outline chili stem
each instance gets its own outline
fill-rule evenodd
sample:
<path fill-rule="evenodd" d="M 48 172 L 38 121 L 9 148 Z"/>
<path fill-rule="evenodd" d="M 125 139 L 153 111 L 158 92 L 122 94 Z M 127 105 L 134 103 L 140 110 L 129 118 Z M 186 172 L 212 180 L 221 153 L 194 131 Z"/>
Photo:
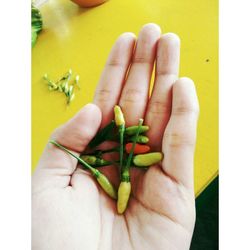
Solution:
<path fill-rule="evenodd" d="M 143 123 L 143 119 L 139 119 L 138 129 L 137 130 L 133 143 L 131 150 L 129 154 L 128 159 L 126 163 L 126 165 L 127 166 L 123 167 L 122 174 L 122 180 L 124 180 L 128 182 L 130 181 L 129 169 L 131 164 L 132 159 L 134 152 L 135 147 L 137 139 L 139 135 L 141 127 Z"/>
<path fill-rule="evenodd" d="M 119 154 L 120 158 L 120 172 L 119 170 L 120 174 L 123 166 L 123 159 L 124 147 L 123 143 L 124 145 L 124 138 L 125 126 L 123 123 L 122 126 L 121 124 L 119 128 L 120 140 L 120 150 Z"/>
<path fill-rule="evenodd" d="M 132 158 L 133 156 L 136 143 L 138 137 L 140 132 L 140 129 L 143 123 L 143 119 L 139 119 L 139 123 L 135 138 L 133 142 L 133 143 L 129 156 L 127 161 L 126 168 L 129 168 L 131 164 Z"/>
<path fill-rule="evenodd" d="M 121 147 L 113 147 L 115 148 L 111 148 L 106 150 L 101 150 L 99 149 L 87 154 L 88 155 L 92 155 L 101 157 L 102 155 L 103 154 L 115 152 L 119 152 L 120 148 Z M 83 153 L 82 155 L 84 155 Z"/>
<path fill-rule="evenodd" d="M 108 161 L 103 165 L 92 165 L 90 166 L 94 168 L 107 167 L 108 166 L 115 165 L 119 164 L 119 161 Z"/>
<path fill-rule="evenodd" d="M 110 182 L 107 177 L 98 170 L 92 167 L 87 163 L 83 160 L 71 152 L 66 148 L 61 145 L 55 141 L 53 140 L 52 140 L 49 142 L 63 150 L 75 158 L 88 169 L 90 170 L 92 174 L 96 179 L 99 184 L 102 188 L 111 198 L 116 199 L 117 199 L 117 192 L 113 185 Z"/>
<path fill-rule="evenodd" d="M 74 154 L 66 148 L 64 147 L 60 144 L 53 140 L 50 140 L 49 142 L 54 145 L 58 147 L 66 152 L 76 159 L 83 165 L 88 169 L 90 170 L 93 175 L 97 177 L 100 174 L 98 173 L 99 171 L 94 168 L 87 163 L 79 157 Z"/>

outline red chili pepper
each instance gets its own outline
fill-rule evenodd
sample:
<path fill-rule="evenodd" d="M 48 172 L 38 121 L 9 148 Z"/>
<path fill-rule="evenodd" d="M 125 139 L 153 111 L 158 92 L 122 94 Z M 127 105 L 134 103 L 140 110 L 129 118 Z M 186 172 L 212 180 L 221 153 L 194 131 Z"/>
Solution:
<path fill-rule="evenodd" d="M 150 151 L 150 147 L 147 145 L 142 145 L 137 143 L 135 146 L 134 153 L 135 154 L 141 154 L 146 153 Z M 127 143 L 125 147 L 126 152 L 129 154 L 132 148 L 133 143 Z"/>

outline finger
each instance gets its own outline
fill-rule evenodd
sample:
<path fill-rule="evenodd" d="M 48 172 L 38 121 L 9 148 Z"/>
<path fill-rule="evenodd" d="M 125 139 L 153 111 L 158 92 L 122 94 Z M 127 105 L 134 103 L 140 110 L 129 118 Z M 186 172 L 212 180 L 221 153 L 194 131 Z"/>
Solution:
<path fill-rule="evenodd" d="M 187 78 L 180 78 L 173 86 L 173 97 L 171 117 L 164 134 L 163 143 L 163 149 L 164 157 L 162 167 L 164 172 L 178 182 L 190 188 L 193 188 L 193 161 L 196 138 L 196 131 L 198 114 L 199 106 L 195 88 L 193 81 Z"/>
<path fill-rule="evenodd" d="M 99 109 L 96 105 L 92 104 L 88 104 L 70 120 L 65 124 L 60 127 L 52 134 L 51 138 L 72 151 L 76 154 L 82 152 L 96 133 L 100 125 L 101 121 L 101 113 Z M 77 164 L 77 160 L 62 150 L 53 145 L 49 143 L 46 147 L 35 171 L 33 180 L 34 184 L 40 188 L 44 186 L 52 185 L 55 186 L 60 186 L 64 187 L 68 185 L 70 181 L 70 177 L 74 171 Z"/>
<path fill-rule="evenodd" d="M 145 122 L 150 128 L 147 134 L 151 148 L 155 150 L 161 150 L 162 140 L 163 134 L 171 113 L 172 93 L 172 87 L 173 83 L 177 80 L 178 76 L 180 55 L 180 41 L 178 36 L 172 33 L 167 33 L 169 34 L 162 35 L 158 43 L 157 48 L 156 71 L 155 82 L 153 90 L 147 109 Z"/>
<path fill-rule="evenodd" d="M 101 126 L 105 126 L 112 119 L 113 115 L 113 109 L 114 105 L 118 103 L 118 101 L 122 87 L 132 56 L 136 38 L 134 34 L 130 33 L 123 33 L 117 40 L 111 51 L 99 83 L 95 93 L 94 102 L 101 109 L 103 118 Z"/>
<path fill-rule="evenodd" d="M 139 118 L 142 118 L 144 115 L 146 106 L 148 99 L 149 86 L 154 63 L 155 58 L 156 46 L 158 40 L 160 36 L 161 31 L 159 27 L 155 24 L 146 24 L 142 29 L 138 37 L 138 41 L 136 47 L 132 62 L 125 85 L 122 91 L 120 102 L 119 102 L 123 110 L 127 124 L 130 125 L 137 123 Z"/>

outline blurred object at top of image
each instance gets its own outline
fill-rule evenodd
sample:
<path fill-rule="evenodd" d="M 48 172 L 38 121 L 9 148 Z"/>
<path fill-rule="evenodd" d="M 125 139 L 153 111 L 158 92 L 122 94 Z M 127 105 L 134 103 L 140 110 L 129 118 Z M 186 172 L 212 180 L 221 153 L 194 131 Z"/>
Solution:
<path fill-rule="evenodd" d="M 70 0 L 75 3 L 81 7 L 93 7 L 101 4 L 107 1 L 108 0 Z M 32 1 L 34 6 L 37 7 L 38 7 L 49 1 L 50 0 L 35 0 L 33 1 Z"/>
<path fill-rule="evenodd" d="M 108 0 L 70 0 L 77 4 L 81 7 L 93 7 L 101 4 L 107 1 Z"/>

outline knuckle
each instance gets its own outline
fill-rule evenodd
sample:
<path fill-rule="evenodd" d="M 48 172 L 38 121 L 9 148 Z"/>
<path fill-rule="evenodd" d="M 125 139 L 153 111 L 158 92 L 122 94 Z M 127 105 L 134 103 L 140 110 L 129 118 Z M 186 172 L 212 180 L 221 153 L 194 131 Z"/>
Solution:
<path fill-rule="evenodd" d="M 169 78 L 164 81 L 169 80 L 173 82 L 176 81 L 177 77 L 177 74 L 172 72 L 170 69 L 166 69 L 164 68 L 162 69 L 158 67 L 156 70 L 156 76 L 159 77 L 165 77 Z M 160 55 L 157 55 L 157 59 L 159 62 L 160 58 Z"/>
<path fill-rule="evenodd" d="M 138 103 L 143 102 L 145 98 L 145 94 L 141 91 L 137 89 L 127 89 L 124 94 L 122 98 L 122 102 L 125 103 Z"/>
<path fill-rule="evenodd" d="M 132 63 L 137 64 L 151 64 L 152 60 L 151 59 L 146 57 L 147 56 L 135 56 L 133 59 Z"/>
<path fill-rule="evenodd" d="M 106 66 L 111 67 L 123 67 L 124 66 L 124 62 L 123 64 L 120 60 L 114 58 L 108 61 Z"/>
<path fill-rule="evenodd" d="M 178 131 L 175 131 L 171 132 L 166 132 L 165 134 L 165 138 L 169 147 L 172 148 L 180 148 L 188 146 L 189 147 L 194 147 L 195 145 L 195 140 L 192 139 L 191 136 L 189 136 L 185 134 L 181 133 Z"/>
<path fill-rule="evenodd" d="M 190 107 L 186 106 L 182 105 L 184 106 L 180 106 L 173 108 L 172 113 L 172 114 L 177 116 L 182 115 L 193 115 L 198 116 L 199 112 L 199 108 L 194 106 Z"/>
<path fill-rule="evenodd" d="M 151 101 L 149 105 L 149 112 L 153 114 L 158 115 L 166 114 L 171 111 L 171 108 L 168 104 L 167 106 L 167 102 L 159 101 Z"/>
<path fill-rule="evenodd" d="M 110 100 L 111 94 L 112 96 L 112 91 L 106 88 L 102 88 L 104 89 L 100 89 L 97 93 L 95 97 L 96 100 L 102 102 L 109 102 Z"/>

